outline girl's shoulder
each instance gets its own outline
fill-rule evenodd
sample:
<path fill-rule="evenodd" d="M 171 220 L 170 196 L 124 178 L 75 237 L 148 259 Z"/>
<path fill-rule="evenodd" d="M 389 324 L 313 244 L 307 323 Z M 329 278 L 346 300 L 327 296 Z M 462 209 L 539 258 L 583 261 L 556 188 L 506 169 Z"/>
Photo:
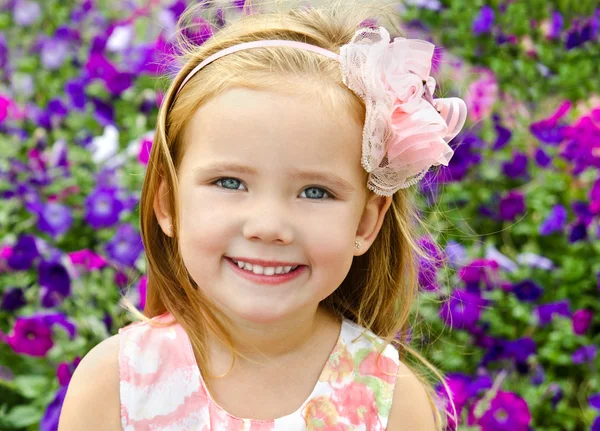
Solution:
<path fill-rule="evenodd" d="M 85 429 L 90 431 L 101 430 L 121 430 L 120 413 L 120 396 L 119 359 L 120 335 L 116 334 L 104 340 L 89 351 L 78 365 L 70 381 L 61 412 L 58 431 L 78 429 Z"/>

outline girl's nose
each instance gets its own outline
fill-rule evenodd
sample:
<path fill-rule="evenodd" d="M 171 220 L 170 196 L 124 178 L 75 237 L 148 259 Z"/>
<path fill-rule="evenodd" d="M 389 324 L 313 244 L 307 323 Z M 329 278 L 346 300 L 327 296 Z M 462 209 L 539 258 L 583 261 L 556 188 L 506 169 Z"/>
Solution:
<path fill-rule="evenodd" d="M 292 224 L 291 215 L 290 211 L 283 202 L 278 202 L 274 199 L 264 199 L 260 202 L 257 202 L 249 208 L 248 214 L 243 223 L 243 234 L 246 239 L 253 240 L 260 240 L 266 243 L 274 243 L 287 244 L 293 241 L 294 235 L 294 230 Z"/>

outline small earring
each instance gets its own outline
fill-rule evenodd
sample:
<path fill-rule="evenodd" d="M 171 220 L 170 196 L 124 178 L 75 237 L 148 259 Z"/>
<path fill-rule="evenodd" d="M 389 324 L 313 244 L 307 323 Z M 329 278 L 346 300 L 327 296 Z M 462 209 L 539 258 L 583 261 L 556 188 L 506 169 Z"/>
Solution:
<path fill-rule="evenodd" d="M 361 243 L 357 240 L 355 240 L 355 247 L 358 249 L 360 249 Z"/>

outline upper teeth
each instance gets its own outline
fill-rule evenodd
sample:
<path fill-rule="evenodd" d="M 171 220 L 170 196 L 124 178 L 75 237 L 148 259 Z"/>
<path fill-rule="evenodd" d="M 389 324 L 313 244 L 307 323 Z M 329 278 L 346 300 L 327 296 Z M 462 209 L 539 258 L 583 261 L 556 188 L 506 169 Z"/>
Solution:
<path fill-rule="evenodd" d="M 297 266 L 286 266 L 268 267 L 264 267 L 259 265 L 255 265 L 245 262 L 241 261 L 237 261 L 232 259 L 240 268 L 250 271 L 254 272 L 255 274 L 266 275 L 271 275 L 278 274 L 287 273 L 297 268 Z"/>

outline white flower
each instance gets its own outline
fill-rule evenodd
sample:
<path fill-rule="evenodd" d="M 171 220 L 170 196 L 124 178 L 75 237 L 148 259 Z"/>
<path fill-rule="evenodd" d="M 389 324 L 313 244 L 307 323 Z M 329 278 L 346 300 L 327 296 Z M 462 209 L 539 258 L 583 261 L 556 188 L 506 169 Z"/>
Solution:
<path fill-rule="evenodd" d="M 485 258 L 496 261 L 500 267 L 504 269 L 509 272 L 514 272 L 518 269 L 518 265 L 506 256 L 501 253 L 492 245 L 488 245 L 486 248 Z"/>
<path fill-rule="evenodd" d="M 527 253 L 522 253 L 518 255 L 516 259 L 519 264 L 542 269 L 546 270 L 550 270 L 554 268 L 553 262 L 549 259 L 531 252 L 525 252 Z"/>
<path fill-rule="evenodd" d="M 116 52 L 122 51 L 129 46 L 133 38 L 134 33 L 132 26 L 117 26 L 113 31 L 108 39 L 106 47 L 109 51 Z"/>
<path fill-rule="evenodd" d="M 90 145 L 90 148 L 92 152 L 92 158 L 95 163 L 99 164 L 116 155 L 119 145 L 119 136 L 118 129 L 112 125 L 107 125 L 104 129 L 103 135 L 94 137 Z"/>

